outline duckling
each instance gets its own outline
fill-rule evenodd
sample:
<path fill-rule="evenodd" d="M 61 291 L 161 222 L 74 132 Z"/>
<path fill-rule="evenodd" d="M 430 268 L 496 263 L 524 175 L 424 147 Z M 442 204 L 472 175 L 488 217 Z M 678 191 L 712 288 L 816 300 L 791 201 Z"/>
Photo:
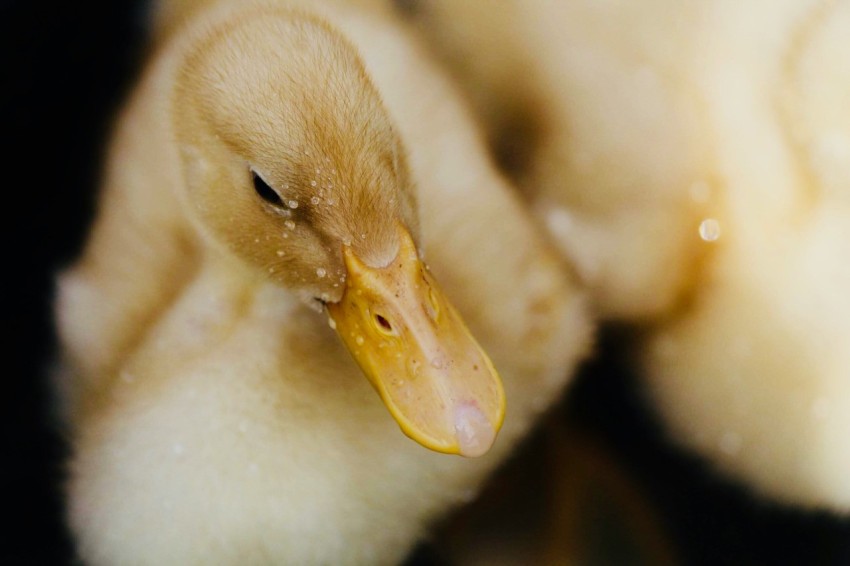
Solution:
<path fill-rule="evenodd" d="M 532 149 L 526 169 L 519 172 L 527 198 L 565 256 L 574 263 L 602 319 L 632 322 L 637 334 L 638 363 L 656 406 L 676 440 L 706 456 L 714 465 L 770 497 L 795 504 L 845 510 L 850 506 L 849 453 L 844 439 L 850 394 L 845 377 L 850 371 L 850 303 L 844 290 L 850 282 L 846 267 L 850 134 L 846 101 L 850 87 L 845 37 L 850 25 L 850 6 L 845 2 L 702 3 L 602 3 L 579 0 L 556 4 L 540 2 L 435 2 L 423 3 L 418 25 L 455 73 L 497 136 L 506 111 L 532 122 Z"/>
<path fill-rule="evenodd" d="M 120 118 L 109 152 L 99 213 L 81 260 L 60 279 L 57 315 L 65 351 L 65 368 L 58 379 L 74 444 L 68 481 L 69 520 L 82 560 L 89 564 L 396 563 L 436 517 L 468 498 L 569 381 L 573 366 L 588 348 L 590 326 L 583 301 L 562 261 L 549 249 L 521 205 L 489 162 L 478 132 L 450 84 L 395 23 L 369 11 L 342 4 L 265 2 L 231 2 L 187 12 L 187 23 L 167 34 Z M 494 355 L 492 363 L 473 335 Z M 407 440 L 401 431 L 434 452 Z"/>
<path fill-rule="evenodd" d="M 570 260 L 593 302 L 594 311 L 604 320 L 646 320 L 663 315 L 680 302 L 691 286 L 693 269 L 703 247 L 693 228 L 704 212 L 705 202 L 693 202 L 688 187 L 702 188 L 708 159 L 702 132 L 701 102 L 685 79 L 689 63 L 686 22 L 698 16 L 698 7 L 673 6 L 661 11 L 636 5 L 576 1 L 558 2 L 436 1 L 422 2 L 414 13 L 416 27 L 463 86 L 488 129 L 492 144 L 509 154 L 503 158 L 540 224 L 544 226 L 563 255 Z"/>

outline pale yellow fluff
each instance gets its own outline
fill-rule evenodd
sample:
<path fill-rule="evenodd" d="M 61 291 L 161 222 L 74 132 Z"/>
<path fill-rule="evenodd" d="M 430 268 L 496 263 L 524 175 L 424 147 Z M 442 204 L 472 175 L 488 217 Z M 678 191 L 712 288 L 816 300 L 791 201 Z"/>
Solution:
<path fill-rule="evenodd" d="M 170 31 L 120 117 L 110 149 L 98 216 L 82 260 L 61 277 L 57 311 L 67 364 L 59 379 L 73 441 L 68 490 L 70 523 L 81 558 L 88 564 L 391 564 L 399 561 L 436 517 L 472 496 L 483 479 L 562 390 L 578 358 L 587 350 L 589 327 L 581 299 L 559 259 L 548 250 L 525 211 L 487 159 L 481 140 L 452 87 L 393 21 L 339 5 L 235 2 L 186 15 L 187 25 Z M 317 214 L 323 230 L 372 228 L 360 249 L 380 250 L 382 214 L 398 214 L 414 223 L 418 204 L 422 245 L 431 268 L 501 372 L 508 400 L 508 414 L 494 449 L 478 461 L 432 453 L 404 437 L 323 317 L 304 304 L 318 293 L 335 291 L 315 270 L 336 259 L 308 238 L 315 226 L 297 226 L 308 235 L 290 246 L 244 216 L 235 186 L 251 192 L 247 170 L 230 161 L 215 132 L 193 130 L 196 104 L 174 95 L 176 89 L 205 93 L 199 107 L 226 121 L 228 139 L 276 171 L 278 159 L 314 164 L 291 156 L 290 141 L 318 139 L 310 128 L 280 129 L 280 122 L 310 104 L 316 128 L 330 128 L 324 112 L 343 106 L 365 112 L 362 125 L 380 156 L 344 143 L 332 162 L 377 164 L 373 190 L 397 197 L 395 203 L 361 207 L 358 215 Z M 322 94 L 270 114 L 262 79 L 289 74 Z M 324 51 L 326 56 L 291 64 L 269 34 Z M 195 79 L 189 57 L 227 72 L 205 86 Z M 273 249 L 300 256 L 297 262 L 264 262 Z M 232 93 L 234 73 L 247 80 L 244 93 Z M 398 137 L 406 151 L 387 164 Z"/>
<path fill-rule="evenodd" d="M 677 2 L 673 1 L 457 2 L 436 0 L 425 4 L 418 23 L 470 93 L 496 137 L 510 131 L 531 132 L 532 152 L 521 171 L 529 200 L 563 252 L 574 262 L 602 317 L 638 322 L 643 334 L 641 365 L 657 406 L 676 438 L 769 496 L 792 502 L 842 509 L 850 508 L 850 447 L 845 438 L 850 422 L 850 142 L 850 1 Z"/>

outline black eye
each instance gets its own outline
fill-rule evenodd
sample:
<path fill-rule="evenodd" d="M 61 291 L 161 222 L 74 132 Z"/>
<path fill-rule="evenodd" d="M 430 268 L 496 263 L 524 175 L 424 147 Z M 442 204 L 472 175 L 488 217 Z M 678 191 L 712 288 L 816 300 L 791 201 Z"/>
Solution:
<path fill-rule="evenodd" d="M 256 192 L 262 199 L 271 204 L 278 206 L 283 206 L 283 201 L 276 191 L 269 186 L 256 172 L 252 171 L 252 175 L 253 185 Z"/>

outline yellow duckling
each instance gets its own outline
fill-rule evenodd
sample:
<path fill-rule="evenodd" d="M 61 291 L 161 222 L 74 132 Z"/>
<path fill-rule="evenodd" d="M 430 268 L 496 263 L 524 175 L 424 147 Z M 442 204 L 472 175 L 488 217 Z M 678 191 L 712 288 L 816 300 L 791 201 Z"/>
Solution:
<path fill-rule="evenodd" d="M 225 4 L 193 13 L 160 49 L 122 116 L 109 154 L 100 212 L 82 260 L 61 279 L 58 316 L 68 364 L 60 382 L 73 435 L 68 512 L 81 557 L 88 564 L 397 563 L 436 516 L 465 499 L 560 391 L 587 345 L 588 325 L 581 301 L 562 265 L 547 249 L 501 178 L 494 172 L 470 120 L 450 86 L 395 24 L 372 13 L 336 6 L 265 2 Z M 436 451 L 486 457 L 470 460 L 427 451 L 402 437 L 386 409 L 407 435 Z M 458 313 L 492 353 L 504 385 Z M 509 407 L 498 442 L 493 442 L 503 418 L 505 396 Z M 435 283 L 444 282 L 457 311 Z"/>
<path fill-rule="evenodd" d="M 534 119 L 530 96 L 542 118 L 526 174 L 529 197 L 563 253 L 574 262 L 602 317 L 642 322 L 642 365 L 655 402 L 677 440 L 707 456 L 716 466 L 775 498 L 798 504 L 845 510 L 850 506 L 850 449 L 846 440 L 850 402 L 850 294 L 850 248 L 850 130 L 849 3 L 816 1 L 676 3 L 662 0 L 638 3 L 573 0 L 556 5 L 547 2 L 437 1 L 425 4 L 421 26 L 459 76 L 470 77 L 468 90 L 496 130 L 499 111 L 519 107 L 516 114 Z"/>

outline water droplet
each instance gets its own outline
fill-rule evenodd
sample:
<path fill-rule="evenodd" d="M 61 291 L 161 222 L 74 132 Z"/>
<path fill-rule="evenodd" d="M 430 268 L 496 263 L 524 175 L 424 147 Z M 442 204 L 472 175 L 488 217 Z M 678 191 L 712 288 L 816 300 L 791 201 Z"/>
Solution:
<path fill-rule="evenodd" d="M 291 220 L 287 220 L 284 224 L 287 229 L 292 230 L 295 228 L 295 223 Z"/>
<path fill-rule="evenodd" d="M 337 327 L 336 321 L 331 317 L 329 315 L 328 320 L 328 324 L 330 328 L 335 330 Z"/>
<path fill-rule="evenodd" d="M 320 201 L 321 200 L 317 197 L 315 196 L 311 198 L 311 203 L 314 205 L 318 205 Z"/>
<path fill-rule="evenodd" d="M 356 344 L 361 346 L 364 344 L 365 340 L 363 336 L 358 335 L 357 337 L 356 335 L 355 342 L 358 343 Z"/>
<path fill-rule="evenodd" d="M 282 235 L 282 237 L 286 239 L 287 238 L 289 237 L 289 234 L 284 232 Z"/>
<path fill-rule="evenodd" d="M 312 187 L 316 187 L 317 186 L 317 182 L 316 180 L 312 180 L 310 183 L 310 184 Z"/>
<path fill-rule="evenodd" d="M 720 237 L 721 231 L 719 222 L 715 219 L 711 218 L 707 218 L 702 221 L 699 227 L 699 234 L 702 240 L 709 242 L 714 242 Z"/>
<path fill-rule="evenodd" d="M 321 293 L 320 297 L 322 301 L 327 302 L 328 302 L 330 298 L 328 294 L 328 293 L 324 292 L 326 293 Z"/>
<path fill-rule="evenodd" d="M 299 204 L 297 200 L 289 200 L 288 202 L 288 206 L 292 209 L 294 209 L 298 208 Z"/>
<path fill-rule="evenodd" d="M 336 201 L 332 198 L 328 198 L 326 201 L 327 205 L 330 206 L 334 206 L 335 202 Z"/>
<path fill-rule="evenodd" d="M 367 234 L 363 233 L 360 235 L 361 239 L 365 240 L 366 239 L 366 235 Z"/>
<path fill-rule="evenodd" d="M 282 257 L 285 255 L 285 251 L 283 250 L 277 250 L 276 254 L 277 254 L 278 257 Z"/>
<path fill-rule="evenodd" d="M 316 273 L 319 278 L 323 278 L 325 277 L 327 273 L 325 269 L 320 267 L 316 269 Z"/>
<path fill-rule="evenodd" d="M 343 240 L 344 246 L 350 246 L 352 242 L 350 238 L 348 237 L 343 238 Z"/>

